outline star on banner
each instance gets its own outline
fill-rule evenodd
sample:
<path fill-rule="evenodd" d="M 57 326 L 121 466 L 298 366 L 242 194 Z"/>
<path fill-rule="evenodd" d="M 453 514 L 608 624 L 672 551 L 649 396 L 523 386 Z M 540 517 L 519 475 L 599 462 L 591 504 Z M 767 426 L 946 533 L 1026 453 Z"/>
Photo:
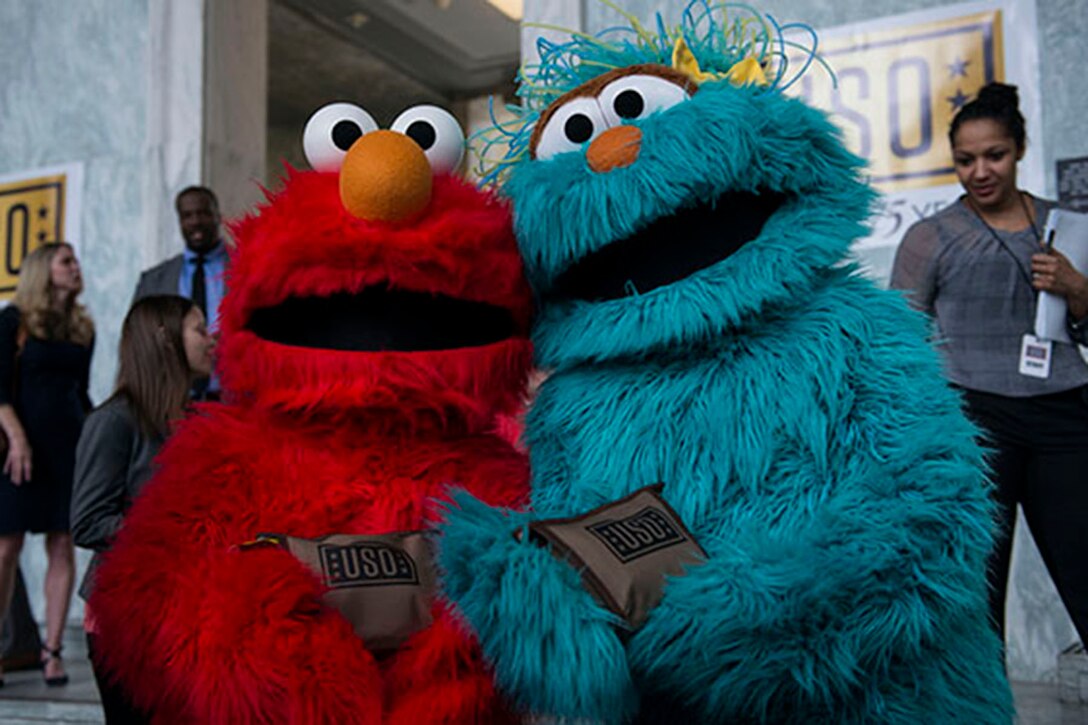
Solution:
<path fill-rule="evenodd" d="M 961 77 L 967 77 L 967 67 L 971 61 L 958 58 L 948 65 L 947 66 L 950 74 L 950 78 Z"/>
<path fill-rule="evenodd" d="M 954 96 L 946 97 L 946 99 L 952 106 L 952 111 L 954 112 L 959 110 L 966 104 L 970 97 L 966 95 L 958 88 Z"/>

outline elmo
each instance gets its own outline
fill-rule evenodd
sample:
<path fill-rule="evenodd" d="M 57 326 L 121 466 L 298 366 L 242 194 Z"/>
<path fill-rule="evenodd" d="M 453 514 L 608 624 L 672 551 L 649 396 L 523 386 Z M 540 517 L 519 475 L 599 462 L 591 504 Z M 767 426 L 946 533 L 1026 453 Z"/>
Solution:
<path fill-rule="evenodd" d="M 998 640 L 988 620 L 984 565 L 991 543 L 992 509 L 980 450 L 926 338 L 927 324 L 894 293 L 875 288 L 848 259 L 849 246 L 863 233 L 873 194 L 861 178 L 862 166 L 824 115 L 782 91 L 804 66 L 793 34 L 743 6 L 693 2 L 678 27 L 628 28 L 541 45 L 541 62 L 524 70 L 522 127 L 503 131 L 513 137 L 504 192 L 512 201 L 519 247 L 539 302 L 533 337 L 538 364 L 551 371 L 525 421 L 533 477 L 532 512 L 495 510 L 463 494 L 444 525 L 441 553 L 446 591 L 473 626 L 502 686 L 530 711 L 599 722 L 694 723 L 1008 723 L 1013 713 Z M 660 481 L 665 498 L 707 553 L 704 561 L 667 580 L 660 604 L 636 630 L 594 601 L 576 570 L 528 537 L 511 535 L 531 520 L 572 517 Z"/>
<path fill-rule="evenodd" d="M 437 600 L 432 623 L 391 653 L 374 653 L 339 612 L 322 603 L 323 583 L 287 552 L 273 547 L 239 551 L 238 545 L 265 531 L 312 539 L 330 534 L 375 534 L 424 529 L 451 483 L 497 505 L 518 505 L 527 494 L 527 463 L 499 430 L 519 408 L 532 353 L 526 335 L 531 300 L 511 232 L 507 207 L 448 173 L 459 164 L 464 136 L 451 115 L 433 106 L 409 109 L 384 131 L 359 107 L 334 103 L 311 117 L 303 143 L 315 172 L 289 171 L 283 188 L 237 224 L 226 298 L 222 303 L 219 366 L 226 403 L 205 405 L 180 426 L 161 454 L 159 472 L 132 507 L 113 549 L 97 575 L 93 606 L 99 616 L 105 663 L 140 705 L 165 722 L 254 723 L 493 722 L 508 717 L 473 641 Z"/>

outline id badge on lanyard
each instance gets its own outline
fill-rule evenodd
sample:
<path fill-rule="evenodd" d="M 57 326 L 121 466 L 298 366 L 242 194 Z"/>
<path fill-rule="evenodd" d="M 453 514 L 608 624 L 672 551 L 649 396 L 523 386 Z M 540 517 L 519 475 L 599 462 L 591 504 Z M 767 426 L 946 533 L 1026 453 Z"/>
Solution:
<path fill-rule="evenodd" d="M 1053 342 L 1049 340 L 1042 340 L 1031 334 L 1025 334 L 1022 338 L 1022 342 L 1019 363 L 1019 370 L 1020 374 L 1031 377 L 1045 379 L 1049 377 L 1053 350 Z"/>

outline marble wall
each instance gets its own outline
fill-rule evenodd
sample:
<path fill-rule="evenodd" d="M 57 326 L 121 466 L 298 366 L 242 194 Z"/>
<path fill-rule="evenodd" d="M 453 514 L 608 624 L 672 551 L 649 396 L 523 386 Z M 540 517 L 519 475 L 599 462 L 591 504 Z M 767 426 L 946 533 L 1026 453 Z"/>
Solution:
<path fill-rule="evenodd" d="M 1036 7 L 1043 115 L 1042 129 L 1029 129 L 1029 136 L 1043 143 L 1047 195 L 1055 196 L 1054 160 L 1088 154 L 1088 144 L 1082 131 L 1084 118 L 1088 117 L 1088 98 L 1080 70 L 1088 60 L 1088 49 L 1082 40 L 1088 35 L 1088 15 L 1081 0 L 1038 0 Z M 1056 655 L 1077 637 L 1025 525 L 1018 526 L 1008 610 L 1008 665 L 1011 678 L 1025 680 L 1055 680 Z M 761 0 L 753 5 L 783 21 L 803 21 L 818 29 L 958 3 L 941 0 Z M 534 41 L 542 31 L 530 26 L 534 23 L 553 25 L 594 33 L 625 22 L 616 10 L 596 0 L 565 0 L 561 2 L 527 1 L 523 37 L 523 58 L 532 58 Z M 619 5 L 650 27 L 654 13 L 661 11 L 668 21 L 675 22 L 689 0 L 626 0 Z"/>
<path fill-rule="evenodd" d="M 196 0 L 39 0 L 0 3 L 0 68 L 0 174 L 77 161 L 84 167 L 82 218 L 68 223 L 83 266 L 86 289 L 83 298 L 95 319 L 98 333 L 92 368 L 91 398 L 101 403 L 112 391 L 119 331 L 140 271 L 183 249 L 173 204 L 177 191 L 191 184 L 206 184 L 218 190 L 225 215 L 238 214 L 259 196 L 258 183 L 263 183 L 267 84 L 267 0 L 225 3 Z M 37 617 L 42 616 L 41 582 L 45 564 L 40 537 L 29 537 L 22 562 Z M 78 599 L 70 616 L 73 622 L 82 618 Z M 81 570 L 88 558 L 80 552 Z"/>
<path fill-rule="evenodd" d="M 142 141 L 142 242 L 135 251 L 141 269 L 149 267 L 179 252 L 184 247 L 178 229 L 174 200 L 177 192 L 188 185 L 200 183 L 202 178 L 202 132 L 204 109 L 204 33 L 204 4 L 202 0 L 147 0 L 145 67 L 140 82 L 146 90 L 142 110 L 146 118 L 146 133 Z"/>
<path fill-rule="evenodd" d="M 83 266 L 86 290 L 82 298 L 96 321 L 97 333 L 91 388 L 92 399 L 101 402 L 109 393 L 115 373 L 115 353 L 121 319 L 127 308 L 142 261 L 138 251 L 145 233 L 143 225 L 144 147 L 148 87 L 144 70 L 148 62 L 148 0 L 44 0 L 0 3 L 0 24 L 4 37 L 0 49 L 0 173 L 12 173 L 54 164 L 81 162 L 84 168 L 82 219 L 69 219 L 68 230 Z M 42 537 L 29 536 L 22 561 L 39 617 L 41 613 L 40 593 L 44 561 Z M 78 600 L 71 616 L 78 619 L 81 611 Z"/>
<path fill-rule="evenodd" d="M 83 219 L 69 221 L 84 269 L 86 288 L 83 299 L 96 319 L 98 333 L 92 375 L 92 396 L 99 401 L 110 391 L 114 368 L 110 360 L 116 346 L 120 317 L 125 310 L 142 261 L 132 254 L 143 234 L 141 197 L 146 127 L 147 86 L 143 73 L 148 60 L 148 0 L 89 0 L 75 4 L 62 0 L 44 0 L 34 3 L 0 3 L 0 27 L 5 28 L 0 50 L 0 133 L 0 174 L 55 164 L 80 161 L 84 166 Z"/>

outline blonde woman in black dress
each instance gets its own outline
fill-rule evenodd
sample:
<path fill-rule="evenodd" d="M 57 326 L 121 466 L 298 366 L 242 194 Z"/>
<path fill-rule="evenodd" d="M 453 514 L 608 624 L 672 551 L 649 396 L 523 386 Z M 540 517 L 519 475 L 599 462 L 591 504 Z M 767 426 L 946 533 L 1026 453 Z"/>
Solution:
<path fill-rule="evenodd" d="M 0 424 L 8 443 L 0 483 L 0 616 L 7 613 L 20 552 L 26 532 L 45 533 L 48 563 L 45 581 L 46 637 L 42 655 L 45 682 L 52 686 L 68 683 L 61 659 L 61 643 L 74 581 L 74 548 L 68 525 L 75 449 L 85 416 L 91 407 L 87 391 L 94 336 L 93 322 L 77 299 L 83 288 L 80 267 L 70 244 L 50 243 L 37 248 L 24 260 L 13 303 L 0 312 Z"/>

